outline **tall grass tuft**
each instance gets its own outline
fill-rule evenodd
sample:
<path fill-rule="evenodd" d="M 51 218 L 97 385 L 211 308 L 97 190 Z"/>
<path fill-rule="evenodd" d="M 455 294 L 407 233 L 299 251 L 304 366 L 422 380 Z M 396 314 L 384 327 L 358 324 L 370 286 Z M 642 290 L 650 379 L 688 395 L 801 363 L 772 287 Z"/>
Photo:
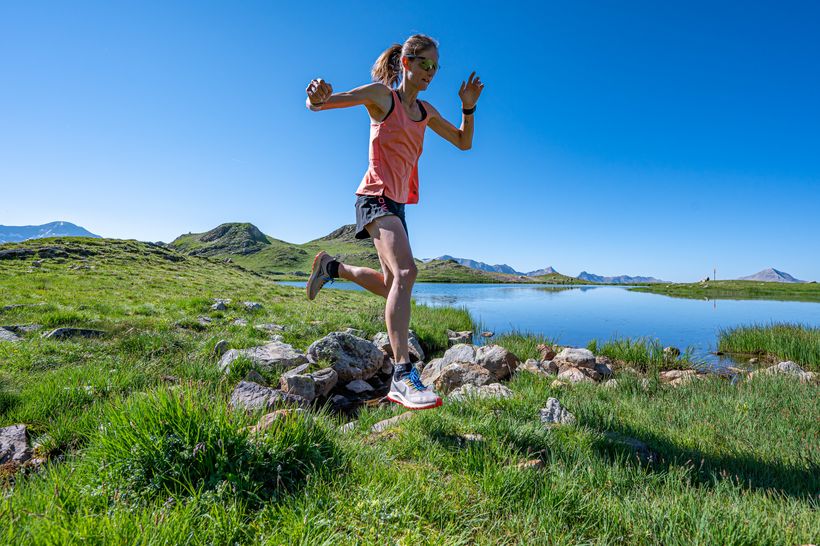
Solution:
<path fill-rule="evenodd" d="M 768 325 L 752 325 L 720 330 L 718 347 L 721 352 L 757 356 L 769 360 L 783 359 L 791 360 L 806 368 L 816 371 L 820 371 L 820 328 L 788 323 L 775 323 Z"/>
<path fill-rule="evenodd" d="M 587 347 L 593 353 L 606 356 L 614 360 L 623 362 L 645 373 L 650 373 L 668 369 L 690 368 L 695 366 L 692 357 L 692 352 L 689 348 L 679 356 L 668 355 L 664 353 L 664 348 L 659 340 L 652 338 L 620 338 L 601 343 L 597 340 L 591 340 Z"/>
<path fill-rule="evenodd" d="M 94 480 L 101 494 L 114 483 L 117 489 L 115 497 L 127 502 L 147 504 L 158 499 L 194 497 L 205 492 L 244 499 L 253 506 L 295 490 L 311 473 L 336 467 L 340 461 L 340 453 L 326 428 L 320 422 L 297 413 L 274 423 L 267 433 L 249 436 L 245 429 L 249 422 L 245 415 L 230 412 L 224 403 L 193 389 L 185 388 L 176 391 L 158 390 L 134 398 L 124 405 L 110 410 L 98 438 L 89 448 L 89 461 L 100 469 Z"/>

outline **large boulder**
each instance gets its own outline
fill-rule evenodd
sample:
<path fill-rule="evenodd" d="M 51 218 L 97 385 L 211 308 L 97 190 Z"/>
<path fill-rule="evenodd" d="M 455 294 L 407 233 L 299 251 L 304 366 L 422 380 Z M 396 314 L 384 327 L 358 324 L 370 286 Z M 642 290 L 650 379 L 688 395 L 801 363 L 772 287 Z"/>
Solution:
<path fill-rule="evenodd" d="M 449 398 L 460 401 L 469 398 L 488 398 L 499 399 L 512 397 L 514 393 L 507 387 L 498 383 L 486 384 L 488 385 L 476 386 L 469 384 L 463 385 L 450 393 Z"/>
<path fill-rule="evenodd" d="M 510 377 L 517 367 L 519 362 L 517 358 L 513 354 L 503 347 L 498 345 L 488 345 L 477 348 L 475 363 L 489 371 L 497 380 L 501 380 Z"/>
<path fill-rule="evenodd" d="M 476 363 L 476 347 L 472 345 L 460 343 L 449 348 L 442 357 L 442 367 L 443 367 L 455 362 Z"/>
<path fill-rule="evenodd" d="M 315 380 L 308 374 L 303 373 L 309 365 L 303 364 L 283 374 L 280 378 L 280 386 L 282 391 L 289 394 L 301 396 L 309 402 L 314 400 L 316 396 Z"/>
<path fill-rule="evenodd" d="M 383 365 L 385 357 L 381 350 L 373 343 L 365 339 L 342 332 L 333 332 L 323 338 L 312 343 L 308 349 L 308 356 L 312 362 L 327 361 L 338 375 L 338 380 L 345 383 L 357 379 L 368 379 L 377 373 Z"/>
<path fill-rule="evenodd" d="M 548 428 L 561 425 L 571 425 L 576 423 L 576 419 L 574 415 L 564 408 L 556 398 L 550 397 L 547 401 L 546 405 L 539 413 L 541 423 Z"/>
<path fill-rule="evenodd" d="M 553 360 L 558 366 L 569 365 L 578 368 L 583 367 L 590 368 L 594 368 L 596 362 L 594 354 L 590 350 L 579 348 L 565 348 L 557 354 Z"/>
<path fill-rule="evenodd" d="M 573 384 L 578 383 L 593 383 L 595 380 L 578 368 L 570 366 L 566 366 L 558 373 L 557 378 L 558 380 Z"/>
<path fill-rule="evenodd" d="M 428 386 L 434 384 L 440 375 L 443 368 L 446 364 L 443 358 L 438 358 L 432 360 L 424 366 L 420 376 L 422 383 Z"/>
<path fill-rule="evenodd" d="M 251 412 L 261 409 L 275 409 L 279 406 L 289 406 L 308 407 L 308 401 L 303 397 L 267 387 L 251 382 L 241 381 L 233 391 L 230 402 L 234 408 L 241 409 Z"/>
<path fill-rule="evenodd" d="M 474 386 L 481 386 L 498 381 L 488 370 L 476 364 L 462 363 L 457 362 L 444 367 L 434 383 L 436 391 L 440 393 L 447 393 L 466 384 L 470 384 Z"/>
<path fill-rule="evenodd" d="M 425 355 L 420 343 L 416 335 L 413 330 L 409 330 L 408 341 L 408 346 L 411 362 L 424 361 Z M 372 342 L 388 356 L 393 357 L 393 351 L 390 343 L 388 334 L 385 332 L 379 332 L 372 338 Z"/>
<path fill-rule="evenodd" d="M 219 362 L 220 370 L 227 374 L 233 362 L 242 355 L 252 361 L 254 367 L 262 371 L 287 370 L 308 362 L 306 355 L 296 350 L 291 345 L 275 341 L 263 345 L 245 349 L 232 349 L 225 352 Z"/>
<path fill-rule="evenodd" d="M 473 331 L 454 331 L 447 329 L 448 343 L 449 345 L 466 344 L 472 343 Z"/>
<path fill-rule="evenodd" d="M 21 464 L 32 458 L 32 451 L 28 445 L 27 430 L 25 425 L 19 424 L 0 428 L 0 465 L 11 462 Z"/>

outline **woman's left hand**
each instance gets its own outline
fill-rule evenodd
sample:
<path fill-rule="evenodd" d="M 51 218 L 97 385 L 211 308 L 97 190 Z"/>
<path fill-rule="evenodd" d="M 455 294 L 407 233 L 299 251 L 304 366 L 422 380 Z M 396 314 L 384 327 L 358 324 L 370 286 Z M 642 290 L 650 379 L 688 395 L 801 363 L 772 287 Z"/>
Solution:
<path fill-rule="evenodd" d="M 480 95 L 484 85 L 474 71 L 473 71 L 466 82 L 463 81 L 459 90 L 459 96 L 461 99 L 463 108 L 471 108 L 475 106 Z"/>

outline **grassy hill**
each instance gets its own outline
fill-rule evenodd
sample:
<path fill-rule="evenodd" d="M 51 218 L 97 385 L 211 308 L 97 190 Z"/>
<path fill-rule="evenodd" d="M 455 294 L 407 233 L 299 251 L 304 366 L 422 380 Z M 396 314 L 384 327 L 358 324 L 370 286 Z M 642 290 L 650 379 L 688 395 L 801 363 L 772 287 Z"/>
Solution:
<path fill-rule="evenodd" d="M 701 299 L 705 298 L 716 299 L 761 299 L 793 301 L 820 302 L 820 283 L 787 283 L 733 280 L 719 280 L 705 282 L 685 283 L 656 284 L 633 288 L 631 290 L 660 294 L 680 298 Z"/>
<path fill-rule="evenodd" d="M 355 225 L 345 225 L 325 236 L 303 244 L 288 243 L 263 234 L 251 223 L 227 223 L 204 233 L 182 235 L 170 243 L 171 247 L 188 254 L 229 260 L 250 270 L 271 275 L 279 279 L 301 279 L 309 274 L 314 256 L 322 249 L 345 263 L 380 269 L 378 257 L 371 240 L 355 240 Z M 556 274 L 533 278 L 475 270 L 449 260 L 435 260 L 425 263 L 416 259 L 420 282 L 499 283 L 530 283 L 534 282 L 584 284 L 589 284 L 574 278 Z"/>
<path fill-rule="evenodd" d="M 269 337 L 253 325 L 271 321 L 284 326 L 283 339 L 300 349 L 329 332 L 352 326 L 371 334 L 383 329 L 383 299 L 364 293 L 328 289 L 308 303 L 302 290 L 274 284 L 266 277 L 218 257 L 196 256 L 137 241 L 59 238 L 0 245 L 0 325 L 78 326 L 103 330 L 101 338 L 54 340 L 26 330 L 21 341 L 0 343 L 0 427 L 25 423 L 44 466 L 12 475 L 9 466 L 0 463 L 0 542 L 8 544 L 805 544 L 820 536 L 817 503 L 820 457 L 817 440 L 820 403 L 816 385 L 765 375 L 736 385 L 714 376 L 675 388 L 661 385 L 656 378 L 619 374 L 614 388 L 594 384 L 554 387 L 550 378 L 519 372 L 508 384 L 513 396 L 503 399 L 447 400 L 440 409 L 418 412 L 381 433 L 370 433 L 373 423 L 402 413 L 396 406 L 364 407 L 350 433 L 338 433 L 341 417 L 315 409 L 277 421 L 265 434 L 254 435 L 246 428 L 260 417 L 229 409 L 227 400 L 238 378 L 221 374 L 212 350 L 220 338 L 237 348 L 259 345 Z M 433 357 L 445 349 L 446 331 L 475 328 L 463 310 L 414 306 L 411 325 Z M 558 397 L 578 422 L 549 430 L 540 424 L 539 411 L 549 397 Z M 539 339 L 498 340 L 523 359 L 536 356 Z M 640 462 L 622 437 L 637 437 L 658 454 L 656 463 Z M 210 310 L 216 297 L 233 300 L 224 311 Z M 242 301 L 262 302 L 262 310 L 246 310 Z"/>

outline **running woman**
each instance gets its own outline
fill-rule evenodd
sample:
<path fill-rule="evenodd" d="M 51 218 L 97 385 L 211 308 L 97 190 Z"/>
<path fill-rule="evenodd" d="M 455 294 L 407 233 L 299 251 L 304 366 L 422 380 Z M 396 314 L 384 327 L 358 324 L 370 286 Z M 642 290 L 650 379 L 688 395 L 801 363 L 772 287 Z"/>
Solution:
<path fill-rule="evenodd" d="M 427 89 L 439 68 L 438 43 L 428 36 L 417 34 L 408 38 L 403 45 L 394 44 L 380 55 L 372 68 L 372 83 L 341 93 L 334 93 L 331 85 L 321 79 L 313 79 L 307 88 L 306 106 L 313 111 L 364 105 L 370 117 L 369 166 L 356 192 L 356 239 L 372 238 L 381 263 L 381 271 L 340 263 L 323 251 L 316 255 L 307 285 L 307 298 L 313 300 L 324 284 L 334 278 L 342 278 L 353 282 L 373 293 L 386 298 L 385 319 L 394 358 L 394 370 L 388 399 L 411 409 L 426 409 L 441 406 L 441 398 L 430 388 L 424 386 L 415 367 L 410 364 L 408 345 L 412 287 L 418 274 L 408 237 L 404 204 L 415 204 L 419 201 L 418 178 L 418 160 L 422 151 L 426 126 L 463 151 L 472 147 L 476 104 L 484 85 L 474 71 L 462 84 L 458 93 L 462 103 L 462 121 L 459 129 L 449 122 L 428 102 L 418 100 L 419 93 Z"/>

